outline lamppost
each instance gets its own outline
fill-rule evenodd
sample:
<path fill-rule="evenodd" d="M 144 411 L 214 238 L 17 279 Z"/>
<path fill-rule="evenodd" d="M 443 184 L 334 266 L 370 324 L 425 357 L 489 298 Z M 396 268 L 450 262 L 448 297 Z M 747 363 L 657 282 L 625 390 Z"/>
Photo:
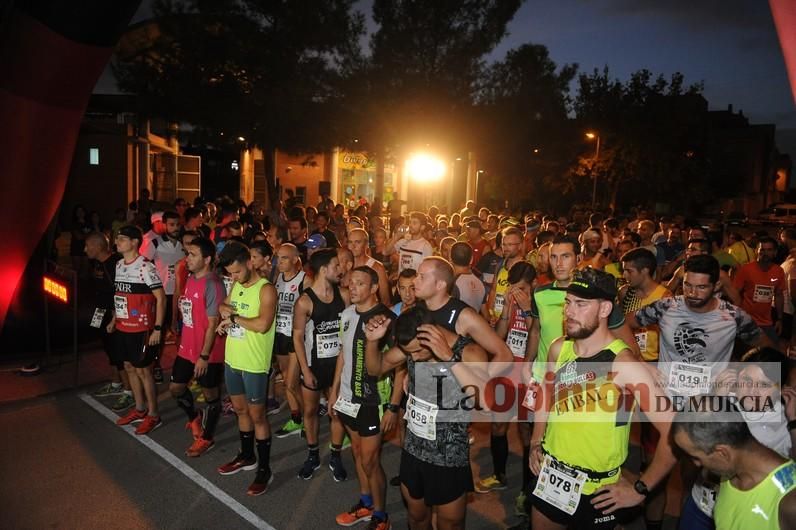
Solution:
<path fill-rule="evenodd" d="M 586 132 L 586 138 L 590 140 L 596 139 L 596 145 L 594 159 L 592 165 L 591 170 L 593 181 L 592 209 L 594 209 L 596 205 L 597 183 L 598 176 L 595 170 L 599 157 L 601 142 L 601 138 L 599 134 L 595 132 Z"/>

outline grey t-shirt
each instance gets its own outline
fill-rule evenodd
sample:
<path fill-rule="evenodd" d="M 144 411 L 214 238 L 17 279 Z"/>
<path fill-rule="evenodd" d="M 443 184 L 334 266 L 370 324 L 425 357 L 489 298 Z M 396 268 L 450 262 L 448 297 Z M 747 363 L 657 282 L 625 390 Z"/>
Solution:
<path fill-rule="evenodd" d="M 482 282 L 472 273 L 467 273 L 459 276 L 456 280 L 454 290 L 458 294 L 454 296 L 466 303 L 476 311 L 480 311 L 481 306 L 484 302 L 485 296 L 485 288 Z"/>
<path fill-rule="evenodd" d="M 740 308 L 720 299 L 717 309 L 704 313 L 692 311 L 687 305 L 683 296 L 661 298 L 636 312 L 635 317 L 639 324 L 643 326 L 658 324 L 660 328 L 660 349 L 659 362 L 717 363 L 730 361 L 735 338 L 748 343 L 755 340 L 761 332 L 750 316 Z"/>

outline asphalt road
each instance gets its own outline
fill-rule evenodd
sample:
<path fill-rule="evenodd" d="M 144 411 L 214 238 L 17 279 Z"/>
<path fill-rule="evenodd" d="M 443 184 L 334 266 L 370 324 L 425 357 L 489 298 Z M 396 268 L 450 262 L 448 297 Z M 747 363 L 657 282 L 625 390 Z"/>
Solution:
<path fill-rule="evenodd" d="M 192 439 L 184 429 L 185 417 L 160 385 L 163 426 L 140 439 L 114 424 L 108 405 L 77 391 L 0 407 L 0 511 L 3 528 L 231 528 L 326 529 L 337 528 L 333 518 L 358 500 L 358 489 L 350 450 L 343 452 L 350 479 L 336 484 L 328 471 L 328 427 L 321 421 L 322 467 L 309 482 L 295 476 L 306 455 L 306 445 L 299 436 L 273 440 L 271 463 L 276 477 L 268 493 L 255 499 L 244 494 L 254 472 L 222 477 L 214 469 L 234 457 L 239 444 L 234 417 L 222 417 L 213 450 L 197 459 L 188 459 L 184 454 Z M 509 490 L 482 495 L 472 494 L 468 509 L 467 529 L 500 529 L 519 520 L 513 515 L 513 502 L 521 482 L 516 429 L 510 429 L 512 454 L 509 460 Z M 475 427 L 476 442 L 472 447 L 474 476 L 491 471 L 488 425 L 482 424 Z M 406 528 L 405 512 L 398 488 L 388 486 L 387 508 L 395 528 Z M 399 450 L 394 440 L 385 444 L 383 462 L 388 478 L 397 474 Z M 287 411 L 271 417 L 272 425 L 278 427 L 286 419 Z"/>

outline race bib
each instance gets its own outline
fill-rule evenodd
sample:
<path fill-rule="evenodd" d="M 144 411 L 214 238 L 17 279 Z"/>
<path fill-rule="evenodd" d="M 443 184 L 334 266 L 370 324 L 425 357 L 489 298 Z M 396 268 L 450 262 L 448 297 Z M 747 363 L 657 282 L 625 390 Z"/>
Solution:
<path fill-rule="evenodd" d="M 436 440 L 436 418 L 439 410 L 437 406 L 414 396 L 409 393 L 406 411 L 404 418 L 407 422 L 407 426 L 412 433 L 420 438 L 432 441 Z"/>
<path fill-rule="evenodd" d="M 166 283 L 170 283 L 174 280 L 176 275 L 175 270 L 175 265 L 173 264 L 167 266 L 167 274 Z"/>
<path fill-rule="evenodd" d="M 524 359 L 526 351 L 528 332 L 522 330 L 510 329 L 506 341 L 513 354 L 514 357 Z"/>
<path fill-rule="evenodd" d="M 129 318 L 127 298 L 123 296 L 115 295 L 114 298 L 114 306 L 115 314 L 116 318 L 121 319 L 127 319 Z"/>
<path fill-rule="evenodd" d="M 570 468 L 556 461 L 549 455 L 545 455 L 544 461 L 533 494 L 549 504 L 570 515 L 574 514 L 578 507 L 580 501 L 582 489 L 587 477 L 584 472 Z"/>
<path fill-rule="evenodd" d="M 524 407 L 531 411 L 535 411 L 537 403 L 540 386 L 535 380 L 531 380 L 529 384 L 522 403 Z"/>
<path fill-rule="evenodd" d="M 234 282 L 233 282 L 231 278 L 227 276 L 223 276 L 222 279 L 226 294 L 229 295 L 231 291 Z"/>
<path fill-rule="evenodd" d="M 494 299 L 494 306 L 493 313 L 495 317 L 501 316 L 504 308 L 505 302 L 505 297 L 503 294 L 497 293 Z"/>
<path fill-rule="evenodd" d="M 289 337 L 292 333 L 292 314 L 278 313 L 276 320 L 276 332 Z"/>
<path fill-rule="evenodd" d="M 179 300 L 179 308 L 181 313 L 182 321 L 184 326 L 192 328 L 193 327 L 192 314 L 192 299 L 182 296 Z"/>
<path fill-rule="evenodd" d="M 101 325 L 107 309 L 101 308 L 96 308 L 90 323 L 90 327 L 100 329 Z"/>
<path fill-rule="evenodd" d="M 232 338 L 237 339 L 243 339 L 245 335 L 245 329 L 241 326 L 237 324 L 234 324 L 227 329 L 227 335 Z"/>
<path fill-rule="evenodd" d="M 339 332 L 333 332 L 335 333 L 321 334 L 317 335 L 317 356 L 319 359 L 336 357 L 339 353 L 341 348 L 341 342 Z"/>
<path fill-rule="evenodd" d="M 400 257 L 400 270 L 410 269 L 414 269 L 414 260 L 412 254 L 404 252 L 401 252 Z"/>
<path fill-rule="evenodd" d="M 711 371 L 712 367 L 678 362 L 674 362 L 671 366 L 669 381 L 669 388 L 672 393 L 688 396 L 693 396 L 708 392 L 709 388 Z"/>
<path fill-rule="evenodd" d="M 769 304 L 772 302 L 774 295 L 774 287 L 769 285 L 755 285 L 753 293 L 753 302 L 758 303 L 764 303 Z"/>
<path fill-rule="evenodd" d="M 645 353 L 647 350 L 648 331 L 643 331 L 634 334 L 637 343 L 639 347 L 640 352 Z"/>
<path fill-rule="evenodd" d="M 702 483 L 694 483 L 692 495 L 696 501 L 700 510 L 707 515 L 712 517 L 718 492 L 718 485 L 710 482 L 706 482 Z"/>
<path fill-rule="evenodd" d="M 361 405 L 354 403 L 347 399 L 342 396 L 339 396 L 333 407 L 336 410 L 352 418 L 357 418 Z"/>

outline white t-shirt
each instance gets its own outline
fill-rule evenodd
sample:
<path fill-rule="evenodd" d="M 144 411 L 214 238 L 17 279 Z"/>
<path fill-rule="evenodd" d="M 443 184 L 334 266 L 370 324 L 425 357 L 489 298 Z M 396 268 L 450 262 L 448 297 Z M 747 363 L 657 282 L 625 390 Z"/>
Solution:
<path fill-rule="evenodd" d="M 482 282 L 472 273 L 459 275 L 455 283 L 456 290 L 458 291 L 458 298 L 479 312 L 485 298 L 485 288 Z"/>
<path fill-rule="evenodd" d="M 412 239 L 403 239 L 398 243 L 399 257 L 399 273 L 406 269 L 412 269 L 417 270 L 420 264 L 424 258 L 433 255 L 433 248 L 429 242 L 423 238 L 414 240 Z"/>

